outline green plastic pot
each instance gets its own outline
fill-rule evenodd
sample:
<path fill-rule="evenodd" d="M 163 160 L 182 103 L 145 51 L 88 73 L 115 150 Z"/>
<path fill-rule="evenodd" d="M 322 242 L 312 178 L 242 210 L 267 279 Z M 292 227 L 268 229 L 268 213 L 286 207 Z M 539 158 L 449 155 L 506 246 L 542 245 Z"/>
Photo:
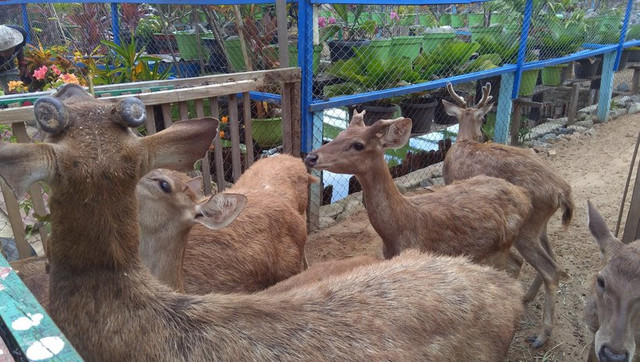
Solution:
<path fill-rule="evenodd" d="M 597 18 L 598 30 L 601 31 L 608 31 L 612 29 L 618 29 L 619 26 L 621 21 L 621 17 L 614 15 L 605 15 Z"/>
<path fill-rule="evenodd" d="M 298 49 L 296 44 L 290 44 L 288 48 L 289 52 L 289 67 L 298 67 Z M 320 57 L 322 49 L 322 45 L 315 45 L 313 51 L 313 57 L 312 70 L 314 74 L 317 73 L 319 65 Z M 269 46 L 270 50 L 273 52 L 272 56 L 277 59 L 279 56 L 279 50 L 278 45 L 273 45 Z"/>
<path fill-rule="evenodd" d="M 460 28 L 464 26 L 464 19 L 462 14 L 451 14 L 451 26 L 454 28 Z"/>
<path fill-rule="evenodd" d="M 567 66 L 565 63 L 560 65 L 556 65 L 543 68 L 541 71 L 542 84 L 549 86 L 557 86 L 561 85 L 563 81 L 562 76 L 564 70 Z"/>
<path fill-rule="evenodd" d="M 450 25 L 451 25 L 451 14 L 445 13 L 446 14 L 442 14 L 439 20 L 439 24 L 443 26 Z"/>
<path fill-rule="evenodd" d="M 468 23 L 468 27 L 477 27 L 484 26 L 484 13 L 471 13 L 467 15 Z"/>
<path fill-rule="evenodd" d="M 433 18 L 426 14 L 419 14 L 419 24 L 423 26 L 430 27 L 436 25 L 433 19 Z"/>
<path fill-rule="evenodd" d="M 494 38 L 501 36 L 502 32 L 502 26 L 492 26 L 488 27 L 479 27 L 470 29 L 471 35 L 471 40 L 476 42 L 479 38 L 487 36 Z"/>
<path fill-rule="evenodd" d="M 282 144 L 282 117 L 274 117 L 276 118 L 258 119 L 252 119 L 252 139 L 264 148 L 269 147 L 274 147 Z"/>
<path fill-rule="evenodd" d="M 508 23 L 509 19 L 507 14 L 493 13 L 491 15 L 490 21 L 490 25 L 504 25 Z"/>
<path fill-rule="evenodd" d="M 384 61 L 388 58 L 390 51 L 392 40 L 390 39 L 374 39 L 369 43 L 355 48 L 358 53 L 365 59 L 378 59 Z"/>
<path fill-rule="evenodd" d="M 428 33 L 423 35 L 422 48 L 423 52 L 429 52 L 433 51 L 441 44 L 446 42 L 451 41 L 456 37 L 456 33 Z"/>
<path fill-rule="evenodd" d="M 196 34 L 183 31 L 174 32 L 174 33 L 181 59 L 190 60 L 199 59 L 200 57 L 198 51 L 199 47 L 200 48 L 204 57 L 209 56 L 204 51 L 202 44 L 199 44 Z M 202 38 L 207 38 L 212 39 L 213 37 L 212 33 L 204 33 L 199 36 Z"/>
<path fill-rule="evenodd" d="M 420 53 L 420 49 L 422 45 L 423 41 L 423 36 L 399 36 L 391 38 L 391 46 L 389 49 L 389 56 L 393 57 L 400 56 L 407 57 L 411 59 L 412 61 L 418 57 Z"/>
<path fill-rule="evenodd" d="M 519 96 L 526 97 L 531 96 L 534 92 L 539 72 L 539 68 L 534 70 L 530 70 L 522 72 L 520 87 L 519 92 Z"/>
<path fill-rule="evenodd" d="M 229 38 L 225 40 L 225 48 L 229 57 L 230 62 L 232 68 L 234 72 L 238 72 L 245 71 L 246 67 L 239 38 L 236 36 Z"/>

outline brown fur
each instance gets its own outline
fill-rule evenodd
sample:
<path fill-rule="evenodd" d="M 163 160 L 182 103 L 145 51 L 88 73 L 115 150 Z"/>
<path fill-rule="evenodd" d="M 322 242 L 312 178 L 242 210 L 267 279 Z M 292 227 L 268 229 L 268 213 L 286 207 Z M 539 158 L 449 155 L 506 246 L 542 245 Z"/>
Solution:
<path fill-rule="evenodd" d="M 335 139 L 310 153 L 306 160 L 308 166 L 340 173 L 353 173 L 363 187 L 366 210 L 372 225 L 383 240 L 383 253 L 386 258 L 391 258 L 407 248 L 415 248 L 444 255 L 468 255 L 473 261 L 480 262 L 488 258 L 501 261 L 499 267 L 505 268 L 506 256 L 522 224 L 531 210 L 530 200 L 521 189 L 503 180 L 484 176 L 480 176 L 422 194 L 410 197 L 403 196 L 396 188 L 383 155 L 384 149 L 401 147 L 406 143 L 411 127 L 411 119 L 381 120 L 369 127 L 360 121 L 364 115 L 355 114 L 348 128 L 341 132 Z M 362 149 L 355 149 L 354 144 L 362 144 Z"/>
<path fill-rule="evenodd" d="M 331 277 L 346 274 L 360 267 L 374 264 L 381 261 L 373 256 L 358 256 L 340 260 L 333 260 L 321 262 L 311 265 L 306 271 L 279 282 L 265 290 L 270 293 L 280 293 L 308 286 L 312 283 L 324 281 Z"/>
<path fill-rule="evenodd" d="M 597 275 L 593 278 L 585 309 L 585 318 L 587 326 L 594 335 L 594 339 L 591 346 L 590 357 L 592 361 L 631 361 L 638 360 L 640 341 L 640 239 L 626 245 L 612 235 L 604 220 L 595 207 L 589 201 L 589 228 L 600 248 L 603 258 L 603 263 Z"/>
<path fill-rule="evenodd" d="M 139 138 L 111 120 L 119 115 L 117 108 L 86 96 L 79 97 L 82 102 L 65 101 L 70 120 L 68 129 L 37 144 L 0 144 L 0 174 L 18 195 L 36 180 L 45 180 L 51 187 L 50 205 L 52 224 L 50 253 L 51 273 L 51 316 L 84 359 L 94 361 L 139 360 L 173 361 L 178 360 L 208 361 L 221 360 L 377 360 L 498 361 L 504 358 L 522 311 L 520 287 L 516 281 L 499 271 L 469 263 L 465 258 L 438 257 L 410 252 L 390 260 L 357 269 L 350 273 L 277 295 L 265 293 L 194 296 L 174 293 L 159 283 L 142 264 L 138 256 L 138 230 L 135 187 L 138 180 L 153 168 L 167 167 L 185 169 L 208 148 L 216 132 L 216 121 L 204 119 L 178 122 L 156 135 Z M 36 117 L 39 123 L 50 121 L 40 111 L 36 102 Z M 43 97 L 38 102 L 53 102 Z"/>
<path fill-rule="evenodd" d="M 49 287 L 48 262 L 46 257 L 42 256 L 38 256 L 19 260 L 10 263 L 12 268 L 14 269 L 23 282 L 46 311 L 48 309 L 49 299 Z"/>
<path fill-rule="evenodd" d="M 280 155 L 257 161 L 242 175 L 234 186 L 224 192 L 241 194 L 247 196 L 247 205 L 235 221 L 225 228 L 214 230 L 197 223 L 199 219 L 187 217 L 175 218 L 175 213 L 185 215 L 201 200 L 187 186 L 189 179 L 183 174 L 166 170 L 154 170 L 138 183 L 139 213 L 141 228 L 141 239 L 140 250 L 144 262 L 161 281 L 176 290 L 194 294 L 204 294 L 212 292 L 237 293 L 247 293 L 261 290 L 302 271 L 304 262 L 304 247 L 307 235 L 306 216 L 309 183 L 317 180 L 308 174 L 302 161 L 289 155 Z M 157 180 L 164 180 L 172 184 L 172 191 L 169 195 L 160 190 Z M 176 257 L 184 255 L 184 266 L 180 257 L 177 263 Z"/>
<path fill-rule="evenodd" d="M 490 83 L 483 88 L 484 96 L 478 105 L 471 108 L 459 101 L 460 107 L 443 100 L 445 108 L 449 114 L 457 117 L 459 121 L 459 136 L 447 154 L 443 166 L 443 174 L 446 185 L 480 175 L 485 175 L 503 179 L 522 188 L 531 199 L 533 210 L 526 220 L 516 243 L 517 250 L 527 250 L 523 256 L 539 273 L 525 296 L 526 303 L 534 299 L 543 281 L 545 282 L 546 298 L 545 312 L 542 329 L 533 343 L 536 348 L 544 344 L 553 327 L 555 304 L 555 296 L 560 276 L 560 272 L 547 236 L 547 223 L 559 207 L 563 209 L 562 221 L 565 228 L 570 223 L 574 209 L 571 186 L 529 150 L 495 143 L 481 143 L 477 141 L 482 135 L 481 128 L 484 115 L 491 110 Z M 449 91 L 455 100 L 456 94 L 452 87 L 448 86 Z"/>

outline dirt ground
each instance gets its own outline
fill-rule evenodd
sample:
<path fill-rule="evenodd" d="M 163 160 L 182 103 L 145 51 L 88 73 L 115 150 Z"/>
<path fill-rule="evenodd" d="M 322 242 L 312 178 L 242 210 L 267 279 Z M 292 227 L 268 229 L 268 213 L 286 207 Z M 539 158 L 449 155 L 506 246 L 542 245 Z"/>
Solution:
<path fill-rule="evenodd" d="M 556 213 L 549 224 L 549 236 L 560 266 L 571 277 L 560 284 L 556 309 L 555 327 L 552 335 L 545 346 L 534 351 L 524 339 L 535 334 L 540 324 L 545 292 L 540 291 L 536 299 L 527 306 L 508 355 L 508 361 L 586 361 L 592 334 L 586 329 L 583 316 L 585 297 L 589 290 L 591 281 L 600 264 L 599 251 L 586 226 L 586 202 L 589 198 L 598 208 L 614 233 L 627 176 L 640 124 L 640 115 L 625 115 L 608 123 L 594 125 L 596 132 L 593 136 L 583 135 L 554 145 L 555 156 L 542 155 L 573 187 L 576 209 L 572 223 L 567 230 L 563 230 L 560 223 L 560 212 Z M 382 241 L 370 224 L 366 212 L 362 211 L 344 221 L 310 235 L 307 246 L 307 252 L 310 263 L 365 254 L 381 256 Z M 528 286 L 534 276 L 534 270 L 526 262 L 519 277 L 524 287 Z M 629 193 L 625 210 L 625 218 L 630 197 Z"/>

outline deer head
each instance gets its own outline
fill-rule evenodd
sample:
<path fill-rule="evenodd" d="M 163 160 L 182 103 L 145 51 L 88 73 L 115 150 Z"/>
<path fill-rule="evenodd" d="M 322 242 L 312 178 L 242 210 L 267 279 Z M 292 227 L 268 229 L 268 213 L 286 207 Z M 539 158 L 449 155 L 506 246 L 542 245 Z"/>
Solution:
<path fill-rule="evenodd" d="M 308 154 L 305 160 L 305 164 L 310 167 L 338 173 L 346 173 L 361 174 L 370 169 L 373 162 L 379 162 L 383 157 L 384 149 L 399 148 L 406 144 L 410 136 L 412 123 L 411 119 L 405 118 L 398 118 L 391 120 L 379 120 L 369 127 L 364 124 L 364 118 L 365 110 L 359 113 L 354 110 L 354 114 L 348 127 L 337 135 L 335 139 Z"/>
<path fill-rule="evenodd" d="M 49 200 L 52 220 L 52 260 L 68 260 L 68 265 L 80 268 L 92 263 L 111 266 L 129 263 L 137 249 L 138 229 L 136 215 L 135 188 L 139 178 L 152 169 L 162 167 L 183 170 L 192 168 L 195 160 L 203 156 L 217 132 L 218 120 L 208 118 L 178 122 L 166 130 L 143 138 L 138 137 L 130 130 L 143 124 L 146 118 L 144 104 L 136 98 L 128 98 L 115 102 L 96 100 L 77 85 L 67 84 L 53 96 L 45 96 L 35 102 L 34 111 L 37 124 L 46 134 L 45 142 L 34 144 L 0 143 L 0 175 L 19 198 L 34 182 L 43 181 L 50 185 L 52 192 Z"/>
<path fill-rule="evenodd" d="M 600 361 L 633 361 L 636 347 L 636 329 L 640 322 L 640 243 L 636 241 L 630 244 L 626 245 L 613 236 L 602 217 L 592 203 L 588 201 L 588 222 L 589 228 L 599 247 L 603 258 L 604 266 L 598 273 L 594 282 L 593 290 L 595 303 L 587 303 L 587 321 L 595 332 L 595 353 Z"/>
<path fill-rule="evenodd" d="M 448 114 L 457 118 L 459 122 L 459 127 L 458 140 L 466 140 L 468 139 L 480 141 L 484 138 L 481 129 L 483 123 L 484 117 L 493 107 L 493 103 L 487 103 L 494 98 L 490 95 L 491 89 L 491 84 L 487 83 L 482 89 L 483 95 L 479 103 L 472 107 L 468 107 L 464 98 L 458 95 L 453 88 L 452 84 L 448 82 L 447 87 L 448 92 L 454 100 L 456 104 L 443 100 L 442 103 L 447 113 Z"/>

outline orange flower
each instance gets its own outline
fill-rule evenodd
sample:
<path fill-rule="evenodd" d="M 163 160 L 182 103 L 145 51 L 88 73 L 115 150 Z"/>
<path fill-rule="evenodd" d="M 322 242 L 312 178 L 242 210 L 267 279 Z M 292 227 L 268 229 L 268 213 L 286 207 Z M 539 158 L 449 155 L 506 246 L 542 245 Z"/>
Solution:
<path fill-rule="evenodd" d="M 223 123 L 227 123 L 228 122 L 228 118 L 227 116 L 223 116 L 221 119 L 222 124 Z"/>
<path fill-rule="evenodd" d="M 8 87 L 9 91 L 13 91 L 24 92 L 25 90 L 24 83 L 21 81 L 9 81 L 8 83 Z"/>
<path fill-rule="evenodd" d="M 79 81 L 75 75 L 70 73 L 68 74 L 62 74 L 58 77 L 65 83 L 70 83 L 79 84 Z"/>
<path fill-rule="evenodd" d="M 225 134 L 225 132 L 223 131 L 221 131 L 219 132 L 220 138 L 224 138 Z"/>

